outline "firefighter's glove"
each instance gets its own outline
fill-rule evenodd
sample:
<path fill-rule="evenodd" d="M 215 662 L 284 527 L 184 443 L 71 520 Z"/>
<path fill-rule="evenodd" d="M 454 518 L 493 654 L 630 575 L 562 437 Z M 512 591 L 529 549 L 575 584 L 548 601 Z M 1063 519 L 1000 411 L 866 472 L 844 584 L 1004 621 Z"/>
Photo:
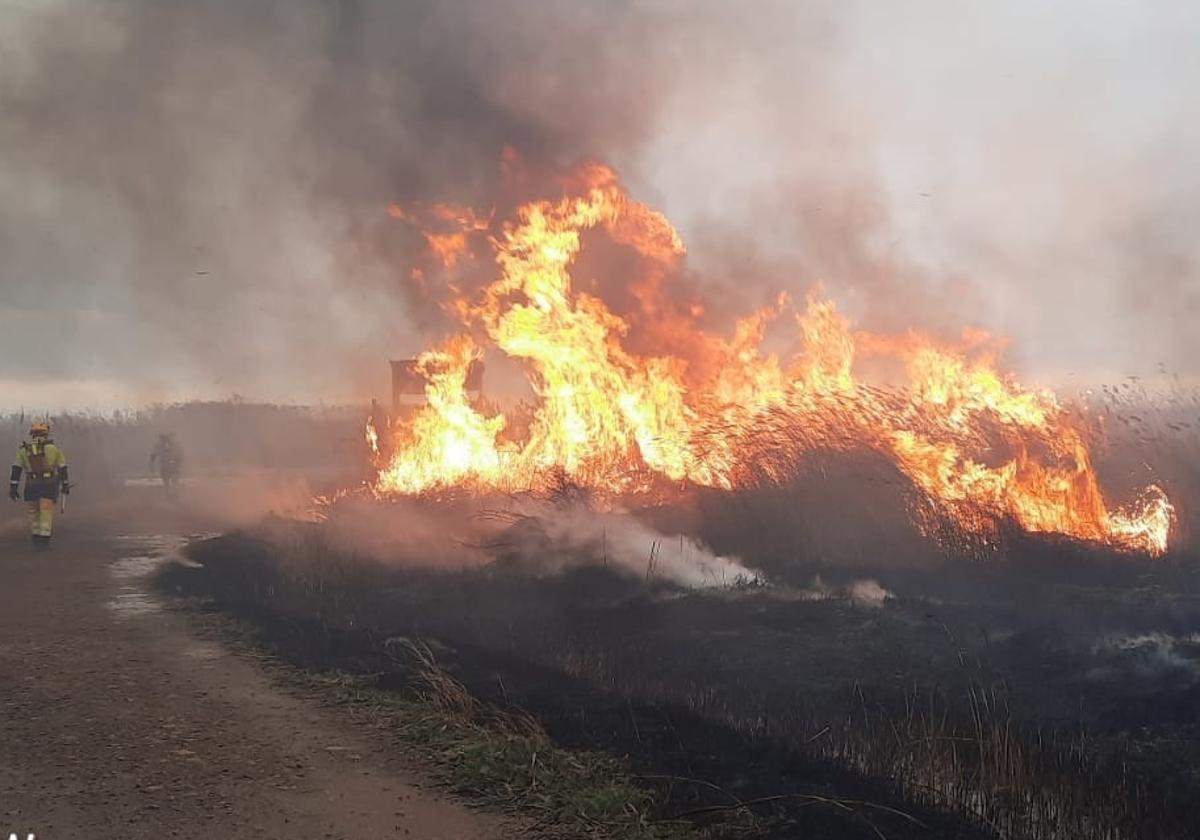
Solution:
<path fill-rule="evenodd" d="M 71 486 L 68 482 L 64 482 L 61 487 L 61 491 L 64 496 L 70 495 Z"/>

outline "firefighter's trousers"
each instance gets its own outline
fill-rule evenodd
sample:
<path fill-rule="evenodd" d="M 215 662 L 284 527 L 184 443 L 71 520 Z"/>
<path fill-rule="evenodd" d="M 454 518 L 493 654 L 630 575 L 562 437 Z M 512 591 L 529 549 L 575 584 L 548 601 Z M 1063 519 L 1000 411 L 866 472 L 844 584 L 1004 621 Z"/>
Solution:
<path fill-rule="evenodd" d="M 51 537 L 55 504 L 55 500 L 51 498 L 43 498 L 27 502 L 30 518 L 30 531 L 33 536 L 47 538 Z"/>

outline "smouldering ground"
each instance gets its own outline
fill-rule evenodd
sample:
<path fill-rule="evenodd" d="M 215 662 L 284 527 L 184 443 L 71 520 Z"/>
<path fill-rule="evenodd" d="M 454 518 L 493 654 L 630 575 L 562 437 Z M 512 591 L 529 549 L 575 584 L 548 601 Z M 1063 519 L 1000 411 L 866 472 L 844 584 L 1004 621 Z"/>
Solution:
<path fill-rule="evenodd" d="M 980 563 L 942 557 L 909 529 L 900 556 L 871 555 L 896 528 L 866 525 L 887 510 L 869 507 L 858 530 L 845 504 L 836 520 L 843 534 L 855 534 L 855 559 L 831 562 L 835 547 L 802 515 L 782 524 L 768 513 L 796 499 L 794 489 L 740 499 L 694 501 L 683 509 L 643 511 L 640 522 L 672 534 L 669 523 L 689 523 L 726 551 L 738 531 L 753 530 L 741 562 L 767 573 L 766 582 L 743 579 L 701 589 L 680 588 L 663 566 L 616 562 L 608 540 L 555 540 L 558 529 L 522 517 L 506 520 L 487 547 L 492 562 L 463 562 L 477 545 L 440 557 L 414 522 L 423 508 L 434 524 L 471 521 L 469 506 L 428 503 L 348 510 L 323 524 L 285 523 L 203 544 L 193 553 L 204 568 L 181 573 L 184 584 L 267 629 L 296 661 L 311 667 L 357 667 L 387 675 L 396 669 L 382 645 L 388 638 L 423 638 L 470 688 L 489 701 L 528 709 L 563 743 L 626 754 L 659 794 L 661 815 L 728 810 L 728 795 L 743 801 L 764 798 L 752 836 L 876 836 L 864 821 L 810 807 L 806 794 L 883 804 L 918 816 L 922 825 L 884 817 L 887 836 L 968 836 L 1160 838 L 1194 836 L 1200 827 L 1191 803 L 1200 790 L 1200 645 L 1200 567 L 1183 555 L 1154 560 L 1059 540 L 1012 534 L 1005 550 Z M 406 525 L 369 546 L 344 544 L 345 528 L 390 518 Z M 792 553 L 796 547 L 823 545 L 827 555 Z M 770 535 L 751 514 L 778 524 Z"/>

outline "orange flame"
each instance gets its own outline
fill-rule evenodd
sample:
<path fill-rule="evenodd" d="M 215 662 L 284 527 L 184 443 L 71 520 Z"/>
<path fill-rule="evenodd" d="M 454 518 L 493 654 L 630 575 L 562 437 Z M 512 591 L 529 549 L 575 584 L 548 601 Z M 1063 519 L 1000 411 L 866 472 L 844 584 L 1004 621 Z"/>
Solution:
<path fill-rule="evenodd" d="M 468 367 L 482 352 L 469 335 L 456 336 L 418 358 L 428 402 L 397 429 L 389 456 L 378 464 L 377 493 L 414 493 L 441 487 L 520 489 L 544 486 L 559 474 L 612 494 L 646 489 L 657 477 L 722 488 L 740 487 L 768 437 L 784 434 L 799 450 L 871 448 L 884 454 L 964 529 L 982 533 L 1007 518 L 1029 531 L 1053 532 L 1156 554 L 1164 553 L 1175 513 L 1165 494 L 1153 485 L 1128 509 L 1111 509 L 1100 490 L 1085 430 L 1049 391 L 1029 391 L 998 369 L 986 333 L 966 331 L 960 344 L 951 347 L 916 333 L 895 337 L 856 333 L 832 302 L 813 294 L 797 317 L 801 350 L 786 362 L 762 351 L 765 327 L 792 303 L 787 296 L 739 321 L 728 339 L 699 329 L 702 304 L 677 306 L 658 298 L 663 280 L 678 265 L 686 249 L 664 215 L 631 198 L 610 169 L 591 163 L 572 173 L 564 199 L 528 202 L 489 240 L 499 273 L 474 301 L 456 297 L 452 307 L 468 328 L 483 332 L 494 348 L 523 363 L 539 402 L 527 433 L 519 442 L 501 442 L 505 416 L 486 416 L 470 403 L 465 388 Z M 575 288 L 571 271 L 590 230 L 633 252 L 646 268 L 646 276 L 628 284 L 648 323 L 683 349 L 655 355 L 630 350 L 634 316 L 619 316 L 604 299 Z M 901 389 L 870 386 L 855 374 L 858 352 L 902 361 L 907 381 Z M 468 209 L 441 207 L 434 215 L 461 225 L 453 236 L 489 229 L 490 220 Z M 462 249 L 426 232 L 427 241 L 444 266 L 452 266 Z M 760 474 L 771 475 L 770 463 L 756 465 Z M 413 219 L 399 207 L 392 216 Z"/>

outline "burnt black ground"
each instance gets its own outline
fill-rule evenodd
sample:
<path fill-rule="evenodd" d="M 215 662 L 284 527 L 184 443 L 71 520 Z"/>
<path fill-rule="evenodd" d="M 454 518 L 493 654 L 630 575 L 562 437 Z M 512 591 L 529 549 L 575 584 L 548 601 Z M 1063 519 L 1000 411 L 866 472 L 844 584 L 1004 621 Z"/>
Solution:
<path fill-rule="evenodd" d="M 664 816 L 760 797 L 813 794 L 891 806 L 920 818 L 926 829 L 876 811 L 869 818 L 890 837 L 962 837 L 975 832 L 970 823 L 900 793 L 884 773 L 855 773 L 826 753 L 798 748 L 846 718 L 894 715 L 909 689 L 934 692 L 950 717 L 964 713 L 958 702 L 974 687 L 1001 688 L 1005 722 L 1068 743 L 1086 731 L 1086 753 L 1050 770 L 1088 773 L 1064 788 L 1073 797 L 1102 792 L 1119 772 L 1139 774 L 1138 802 L 1120 803 L 1124 818 L 1142 820 L 1160 836 L 1192 837 L 1197 747 L 1197 651 L 1180 642 L 1170 655 L 1119 640 L 1166 633 L 1177 639 L 1195 627 L 1198 607 L 1193 568 L 1052 550 L 1058 562 L 1029 569 L 1018 563 L 933 570 L 875 570 L 896 597 L 875 608 L 840 600 L 806 601 L 788 588 L 752 588 L 712 593 L 686 593 L 586 566 L 543 578 L 500 566 L 458 573 L 394 569 L 359 558 L 339 557 L 317 571 L 248 535 L 231 535 L 193 548 L 203 570 L 175 570 L 167 583 L 214 598 L 216 604 L 260 624 L 281 653 L 305 666 L 381 673 L 384 684 L 402 688 L 405 671 L 384 651 L 391 636 L 419 637 L 432 642 L 444 663 L 480 697 L 532 711 L 559 742 L 628 755 L 636 769 L 669 790 Z M 784 800 L 764 809 L 764 836 L 876 836 L 864 822 Z M 844 567 L 824 570 L 830 584 L 850 575 Z M 726 795 L 684 778 L 716 785 Z"/>
<path fill-rule="evenodd" d="M 886 780 L 868 779 L 830 761 L 808 758 L 766 733 L 756 736 L 710 721 L 676 703 L 644 701 L 489 646 L 463 642 L 429 626 L 412 628 L 423 639 L 432 643 L 441 663 L 481 698 L 501 706 L 513 706 L 534 714 L 558 743 L 570 747 L 601 750 L 627 757 L 643 782 L 663 793 L 660 818 L 671 818 L 736 802 L 780 796 L 785 799 L 756 808 L 762 822 L 757 837 L 875 838 L 880 830 L 890 838 L 988 836 L 960 818 L 906 799 Z M 271 583 L 266 546 L 236 535 L 198 544 L 189 553 L 204 569 L 170 568 L 161 582 L 167 588 L 212 597 L 218 605 L 254 622 L 279 653 L 301 666 L 319 670 L 337 668 L 379 674 L 380 686 L 403 690 L 408 682 L 405 668 L 384 651 L 388 645 L 377 624 L 356 631 L 327 615 L 318 620 L 265 607 L 258 595 L 272 587 L 277 594 L 285 587 Z M 603 572 L 591 576 L 586 569 L 580 577 L 568 576 L 556 582 L 602 601 L 628 594 L 628 583 Z M 433 611 L 461 617 L 476 611 L 471 593 L 460 589 L 449 602 L 423 604 Z M 501 592 L 494 588 L 483 598 L 501 598 L 519 609 L 532 603 L 511 589 Z M 786 797 L 795 795 L 824 797 L 855 803 L 849 809 Z M 702 815 L 691 816 L 697 826 L 711 822 Z M 421 597 L 415 589 L 406 587 L 406 597 Z"/>

